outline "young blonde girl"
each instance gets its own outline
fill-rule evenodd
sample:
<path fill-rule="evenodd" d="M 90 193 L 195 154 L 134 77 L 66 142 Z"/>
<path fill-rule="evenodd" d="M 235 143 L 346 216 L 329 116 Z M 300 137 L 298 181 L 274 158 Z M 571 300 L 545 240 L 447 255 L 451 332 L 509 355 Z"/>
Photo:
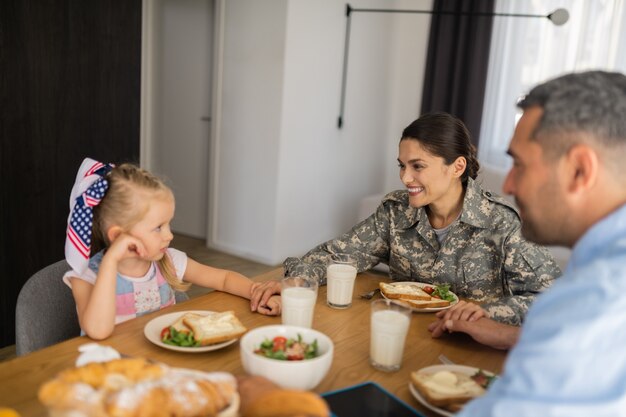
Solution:
<path fill-rule="evenodd" d="M 64 281 L 71 287 L 77 308 L 81 329 L 92 339 L 103 339 L 112 334 L 115 324 L 175 304 L 174 291 L 185 291 L 193 284 L 212 288 L 250 299 L 252 282 L 240 273 L 206 266 L 188 258 L 185 253 L 168 247 L 173 237 L 169 224 L 174 216 L 175 203 L 172 191 L 158 178 L 146 171 L 131 164 L 123 164 L 115 167 L 86 158 L 81 166 L 69 201 L 72 208 L 68 222 L 68 236 L 66 242 L 66 257 L 72 269 L 63 276 Z M 254 308 L 261 314 L 276 315 L 280 313 L 280 299 L 275 297 L 265 305 Z"/>

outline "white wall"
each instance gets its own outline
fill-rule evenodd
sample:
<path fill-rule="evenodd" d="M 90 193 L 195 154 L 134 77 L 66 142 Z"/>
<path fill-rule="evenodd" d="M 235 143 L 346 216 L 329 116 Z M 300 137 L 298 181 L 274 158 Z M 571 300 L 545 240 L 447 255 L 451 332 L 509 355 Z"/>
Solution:
<path fill-rule="evenodd" d="M 419 14 L 402 14 L 394 16 L 391 41 L 389 45 L 393 59 L 393 65 L 391 69 L 389 89 L 387 135 L 387 160 L 383 192 L 404 188 L 399 178 L 399 171 L 397 162 L 398 148 L 402 130 L 418 117 L 421 111 L 421 103 L 430 28 L 431 15 Z M 410 1 L 401 2 L 396 8 L 402 8 L 424 10 L 432 10 L 432 0 L 425 0 L 420 2 Z"/>
<path fill-rule="evenodd" d="M 337 129 L 345 30 L 345 3 L 334 0 L 291 0 L 279 1 L 229 0 L 222 3 L 223 55 L 221 59 L 221 93 L 216 96 L 214 116 L 220 119 L 214 136 L 215 150 L 209 246 L 272 264 L 280 263 L 287 256 L 301 254 L 318 243 L 352 227 L 360 199 L 368 195 L 398 188 L 396 161 L 398 140 L 402 129 L 418 116 L 430 18 L 420 15 L 353 13 L 348 79 L 343 130 Z M 430 9 L 432 0 L 352 1 L 352 7 Z"/>

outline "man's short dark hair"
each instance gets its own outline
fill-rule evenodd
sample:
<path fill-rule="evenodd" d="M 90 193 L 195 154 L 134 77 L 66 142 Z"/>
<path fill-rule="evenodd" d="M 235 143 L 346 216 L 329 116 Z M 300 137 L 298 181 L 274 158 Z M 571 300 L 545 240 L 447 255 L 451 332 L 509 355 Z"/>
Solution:
<path fill-rule="evenodd" d="M 600 144 L 607 147 L 626 146 L 626 76 L 620 73 L 600 71 L 587 71 L 589 72 L 573 73 L 558 77 L 537 86 L 518 102 L 518 107 L 525 109 L 536 105 L 543 109 L 543 114 L 532 136 L 536 140 L 540 141 L 543 147 L 555 155 L 561 155 L 575 144 L 576 133 L 584 134 Z M 550 141 L 543 139 L 549 135 Z"/>

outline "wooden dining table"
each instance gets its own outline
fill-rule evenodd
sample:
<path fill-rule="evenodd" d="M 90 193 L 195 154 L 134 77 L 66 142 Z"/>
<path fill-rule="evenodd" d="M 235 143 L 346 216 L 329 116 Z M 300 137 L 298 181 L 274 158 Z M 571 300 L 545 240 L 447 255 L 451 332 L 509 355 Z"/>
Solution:
<path fill-rule="evenodd" d="M 329 307 L 326 303 L 326 286 L 320 287 L 314 315 L 313 328 L 326 334 L 333 340 L 335 347 L 333 363 L 327 375 L 315 389 L 319 394 L 372 380 L 427 417 L 438 415 L 420 404 L 412 395 L 409 389 L 410 373 L 427 366 L 439 364 L 439 355 L 443 354 L 456 363 L 500 373 L 507 352 L 490 348 L 474 341 L 466 334 L 450 334 L 438 339 L 432 338 L 426 326 L 435 319 L 434 313 L 413 313 L 404 351 L 401 369 L 395 372 L 385 372 L 374 369 L 369 363 L 370 315 L 370 300 L 360 298 L 359 294 L 375 289 L 381 281 L 389 283 L 388 277 L 367 271 L 357 277 L 351 307 L 342 310 Z M 148 340 L 143 333 L 145 325 L 157 316 L 177 311 L 196 310 L 224 311 L 233 310 L 245 326 L 250 329 L 265 325 L 280 324 L 280 317 L 271 317 L 251 312 L 248 300 L 222 292 L 214 291 L 179 304 L 117 325 L 112 335 L 99 343 L 113 348 L 126 356 L 147 358 L 173 366 L 205 371 L 225 371 L 236 375 L 245 374 L 240 358 L 239 342 L 218 350 L 200 353 L 177 352 L 159 347 Z M 46 416 L 46 410 L 37 398 L 38 388 L 62 370 L 73 367 L 79 354 L 77 347 L 94 341 L 85 336 L 74 338 L 8 361 L 0 363 L 0 407 L 12 407 L 25 417 Z M 259 281 L 282 278 L 282 268 L 278 268 L 253 279 Z"/>

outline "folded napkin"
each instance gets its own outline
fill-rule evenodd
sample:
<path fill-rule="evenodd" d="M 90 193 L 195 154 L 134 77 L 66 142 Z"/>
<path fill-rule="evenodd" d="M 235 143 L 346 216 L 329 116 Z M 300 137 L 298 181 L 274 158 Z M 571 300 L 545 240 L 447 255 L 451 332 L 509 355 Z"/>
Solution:
<path fill-rule="evenodd" d="M 120 353 L 112 347 L 100 345 L 96 343 L 81 344 L 78 349 L 81 353 L 76 361 L 76 368 L 92 362 L 105 362 L 116 359 L 120 359 L 121 357 Z"/>

